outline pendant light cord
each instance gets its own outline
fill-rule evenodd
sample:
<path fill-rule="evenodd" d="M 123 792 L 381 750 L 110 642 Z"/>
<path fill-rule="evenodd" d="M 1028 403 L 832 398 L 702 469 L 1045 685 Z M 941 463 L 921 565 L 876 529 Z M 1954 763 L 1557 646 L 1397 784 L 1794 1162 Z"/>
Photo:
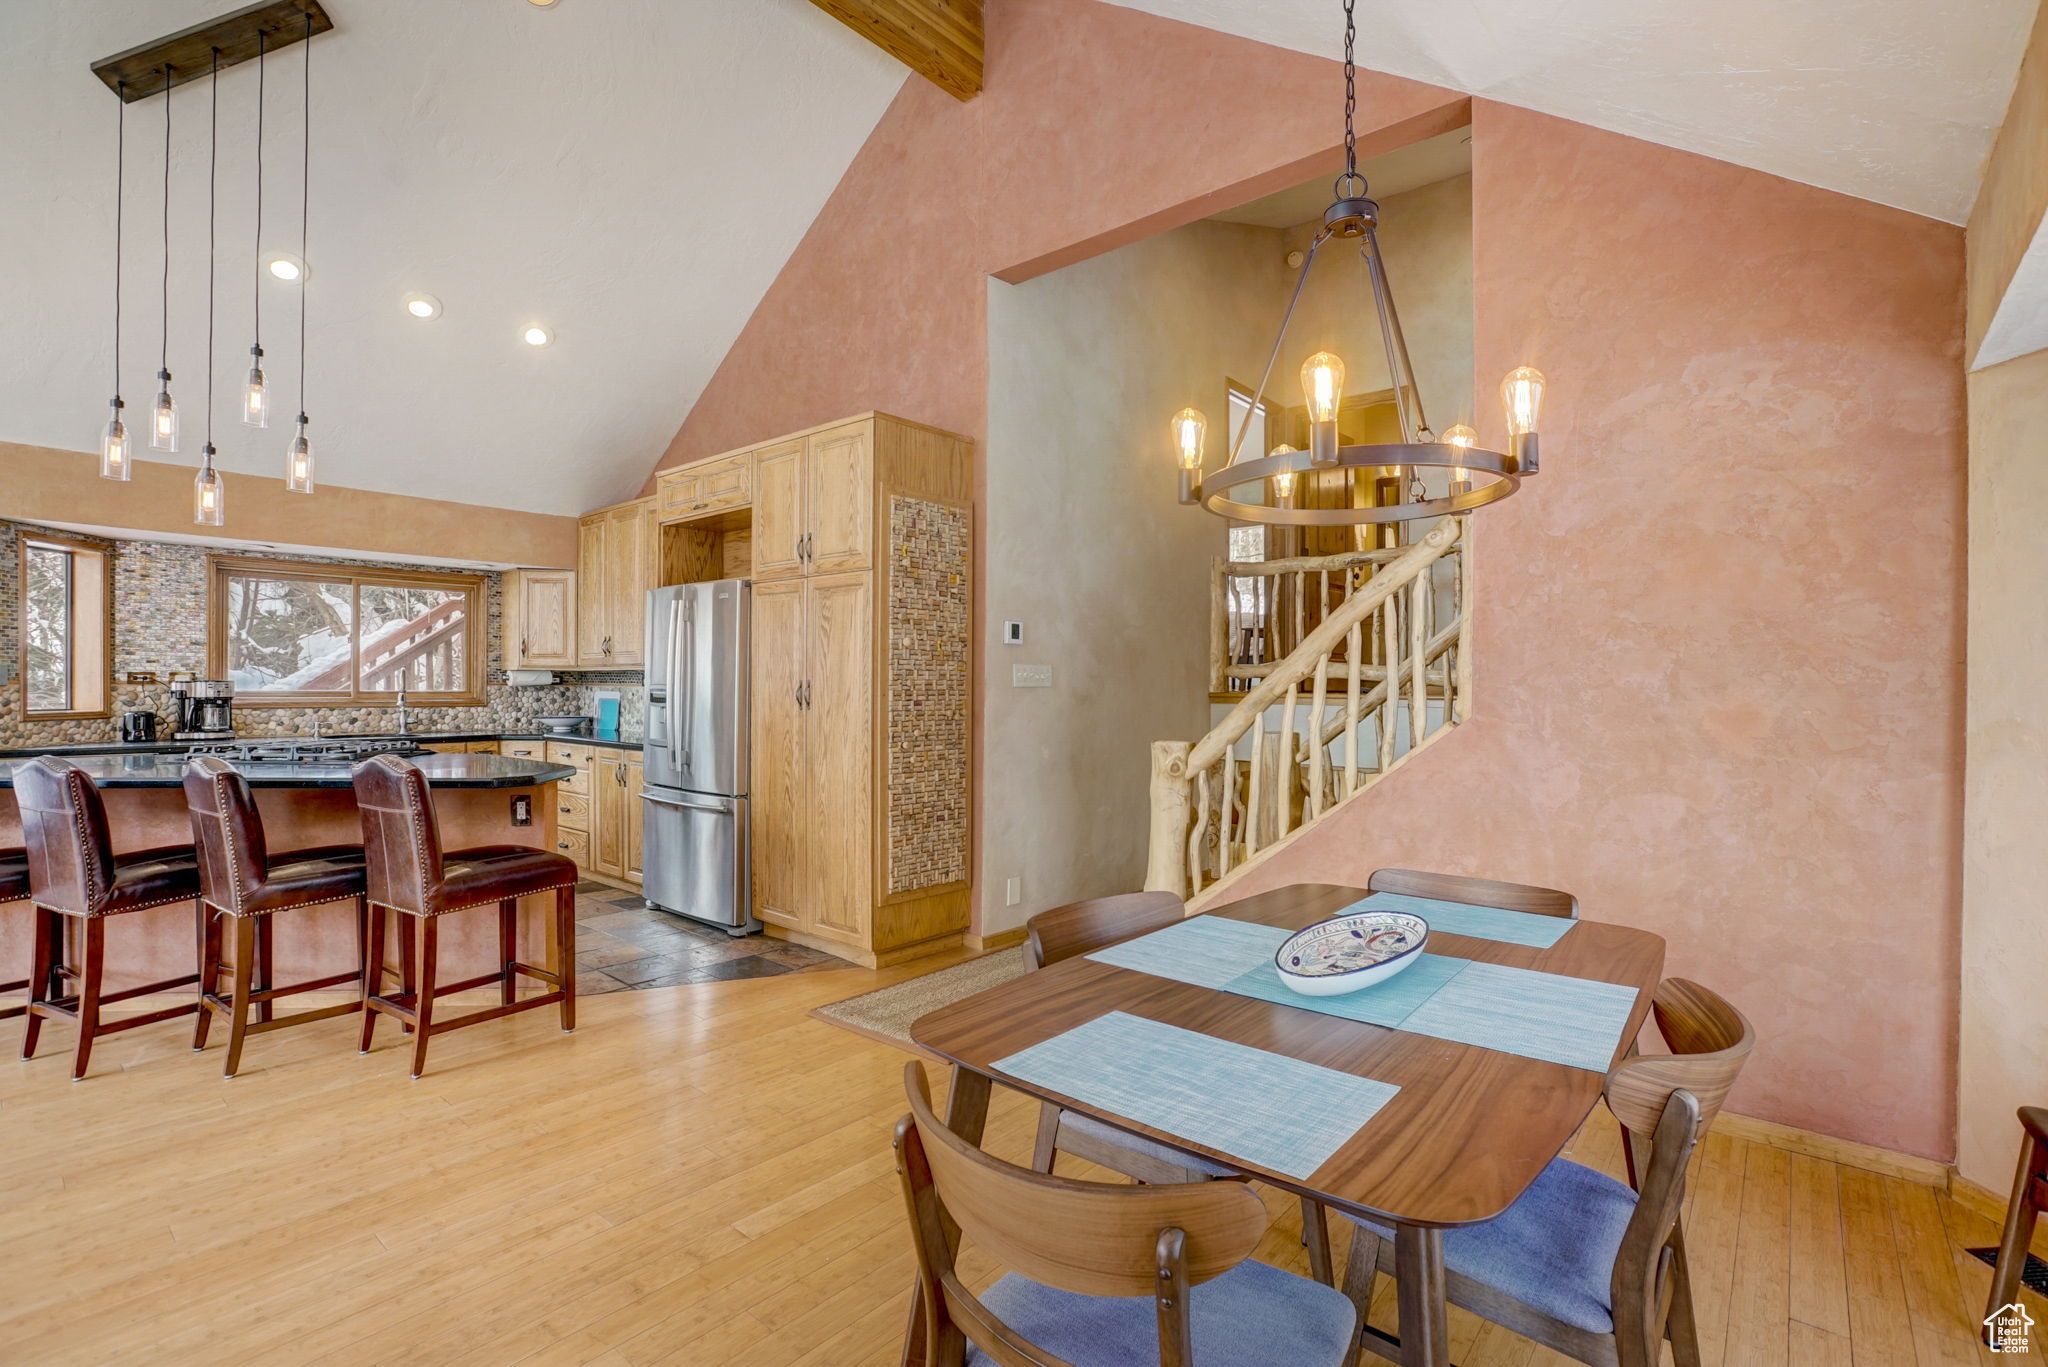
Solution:
<path fill-rule="evenodd" d="M 211 93 L 211 119 L 209 153 L 208 285 L 206 369 L 207 373 L 206 455 L 209 466 L 213 455 L 214 353 L 216 234 L 216 210 L 219 48 L 212 49 Z"/>
<path fill-rule="evenodd" d="M 267 30 L 258 29 L 258 74 L 259 86 L 256 128 L 255 221 L 255 251 L 252 255 L 253 287 L 253 349 L 257 355 L 261 355 L 261 305 L 263 194 L 263 154 L 265 95 L 265 63 Z"/>
<path fill-rule="evenodd" d="M 117 101 L 119 108 L 117 127 L 116 228 L 116 261 L 114 274 L 113 393 L 115 404 L 119 405 L 122 303 L 122 229 L 124 213 L 125 160 L 125 111 L 126 107 L 125 80 L 117 84 Z"/>
<path fill-rule="evenodd" d="M 160 341 L 160 381 L 167 385 L 169 268 L 170 239 L 169 234 L 170 207 L 169 201 L 171 140 L 171 94 L 174 69 L 169 63 L 163 69 L 165 78 L 164 99 L 164 154 L 162 194 L 162 236 L 163 258 L 162 291 L 162 329 Z"/>
<path fill-rule="evenodd" d="M 1356 195 L 1363 196 L 1367 188 L 1365 178 L 1358 173 L 1355 127 L 1355 114 L 1357 102 L 1354 53 L 1356 32 L 1355 17 L 1355 0 L 1344 0 L 1345 28 L 1344 47 L 1345 109 L 1345 171 L 1336 184 L 1338 198 L 1347 198 L 1346 184 L 1356 184 Z"/>
<path fill-rule="evenodd" d="M 305 15 L 302 85 L 302 150 L 301 275 L 299 335 L 299 424 L 305 424 L 306 318 L 306 278 L 307 218 L 309 203 L 310 130 L 310 41 L 313 35 L 313 16 L 309 10 Z"/>

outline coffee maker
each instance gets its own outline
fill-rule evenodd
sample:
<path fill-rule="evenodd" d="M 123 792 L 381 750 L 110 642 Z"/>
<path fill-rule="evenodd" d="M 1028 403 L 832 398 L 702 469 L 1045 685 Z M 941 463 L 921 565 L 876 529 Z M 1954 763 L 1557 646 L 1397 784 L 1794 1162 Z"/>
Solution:
<path fill-rule="evenodd" d="M 171 693 L 175 722 L 174 740 L 233 740 L 232 700 L 234 689 L 232 682 L 223 680 L 186 680 L 172 682 Z"/>

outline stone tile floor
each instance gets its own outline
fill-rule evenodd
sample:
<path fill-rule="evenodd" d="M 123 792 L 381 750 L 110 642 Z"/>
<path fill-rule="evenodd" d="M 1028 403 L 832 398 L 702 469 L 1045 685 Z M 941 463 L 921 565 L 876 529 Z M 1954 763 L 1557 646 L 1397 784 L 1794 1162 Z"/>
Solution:
<path fill-rule="evenodd" d="M 588 880 L 578 885 L 577 990 L 581 996 L 634 989 L 772 976 L 811 969 L 848 967 L 847 962 L 810 948 L 758 934 L 734 939 L 721 929 L 665 912 L 649 910 L 642 896 Z"/>

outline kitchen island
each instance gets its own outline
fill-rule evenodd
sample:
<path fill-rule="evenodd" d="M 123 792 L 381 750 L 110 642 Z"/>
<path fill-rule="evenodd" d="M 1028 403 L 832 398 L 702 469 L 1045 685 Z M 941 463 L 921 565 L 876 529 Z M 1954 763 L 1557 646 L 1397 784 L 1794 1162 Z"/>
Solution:
<path fill-rule="evenodd" d="M 410 756 L 430 779 L 444 849 L 512 844 L 553 851 L 557 845 L 554 785 L 576 773 L 567 766 L 524 758 L 459 753 Z M 185 756 L 155 749 L 61 754 L 101 786 L 116 852 L 193 843 L 181 785 Z M 251 784 L 273 854 L 312 846 L 361 843 L 360 822 L 346 762 L 235 762 Z M 193 909 L 173 904 L 124 915 L 107 936 L 109 989 L 194 972 L 197 938 Z M 277 978 L 287 981 L 342 971 L 356 953 L 354 908 L 344 902 L 287 913 L 280 923 L 275 952 Z M 497 968 L 497 917 L 456 914 L 444 919 L 440 944 L 443 981 L 475 976 Z M 0 904 L 0 980 L 26 976 L 30 953 L 27 903 Z M 13 760 L 0 760 L 0 847 L 20 847 L 23 838 L 13 794 Z M 546 944 L 550 897 L 520 900 L 521 948 Z"/>

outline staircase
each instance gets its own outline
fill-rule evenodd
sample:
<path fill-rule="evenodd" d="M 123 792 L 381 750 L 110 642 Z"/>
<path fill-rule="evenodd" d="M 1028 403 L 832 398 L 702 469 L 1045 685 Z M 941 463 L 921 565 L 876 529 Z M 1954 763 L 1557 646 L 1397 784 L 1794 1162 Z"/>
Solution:
<path fill-rule="evenodd" d="M 1470 682 L 1470 656 L 1464 647 L 1471 602 L 1465 519 L 1446 518 L 1412 547 L 1308 559 L 1219 566 L 1211 588 L 1212 695 L 1236 700 L 1208 734 L 1197 741 L 1155 741 L 1152 746 L 1150 838 L 1146 887 L 1204 903 L 1465 720 Z M 1256 592 L 1246 592 L 1232 577 L 1260 581 Z"/>

